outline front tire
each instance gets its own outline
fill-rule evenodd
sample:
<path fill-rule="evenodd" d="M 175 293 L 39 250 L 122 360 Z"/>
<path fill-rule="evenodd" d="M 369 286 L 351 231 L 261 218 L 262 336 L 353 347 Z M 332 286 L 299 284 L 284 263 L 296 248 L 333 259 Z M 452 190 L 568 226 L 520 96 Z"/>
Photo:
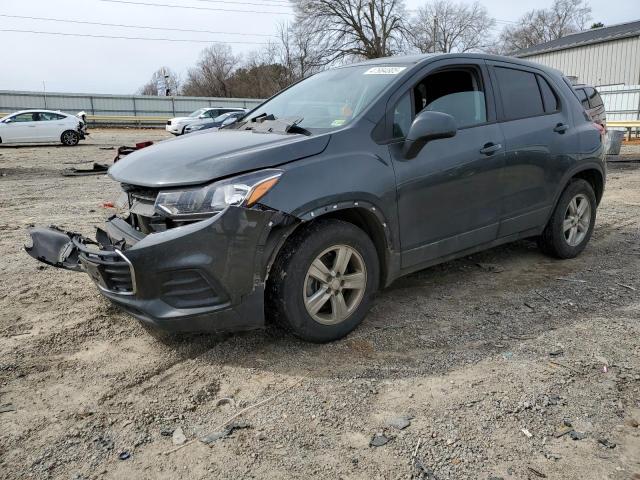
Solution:
<path fill-rule="evenodd" d="M 564 190 L 549 221 L 538 242 L 543 252 L 551 256 L 562 259 L 574 258 L 584 250 L 592 234 L 596 218 L 597 201 L 592 186 L 586 181 L 582 179 L 574 179 Z"/>
<path fill-rule="evenodd" d="M 61 138 L 61 143 L 66 146 L 76 146 L 79 142 L 80 138 L 77 132 L 76 132 L 72 130 L 67 130 L 62 133 Z"/>
<path fill-rule="evenodd" d="M 303 340 L 318 343 L 328 342 L 344 337 L 362 322 L 370 308 L 373 295 L 378 288 L 379 276 L 379 263 L 377 253 L 372 241 L 365 232 L 351 223 L 332 219 L 320 219 L 294 234 L 283 247 L 272 267 L 267 285 L 266 300 L 268 317 Z"/>

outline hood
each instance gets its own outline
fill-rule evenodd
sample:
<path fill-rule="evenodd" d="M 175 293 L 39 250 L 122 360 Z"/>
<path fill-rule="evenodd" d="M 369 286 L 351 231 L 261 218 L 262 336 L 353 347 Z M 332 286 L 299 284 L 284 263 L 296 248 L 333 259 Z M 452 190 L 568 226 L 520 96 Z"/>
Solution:
<path fill-rule="evenodd" d="M 170 119 L 171 123 L 174 124 L 192 119 L 198 120 L 198 118 L 196 117 L 175 117 Z"/>
<path fill-rule="evenodd" d="M 299 134 L 265 134 L 244 130 L 232 130 L 224 129 L 216 132 L 207 131 L 197 132 L 181 137 L 164 141 L 132 153 L 115 163 L 109 170 L 109 175 L 118 182 L 147 187 L 170 187 L 201 184 L 223 177 L 263 168 L 272 167 L 321 153 L 326 147 L 331 135 L 306 136 Z"/>

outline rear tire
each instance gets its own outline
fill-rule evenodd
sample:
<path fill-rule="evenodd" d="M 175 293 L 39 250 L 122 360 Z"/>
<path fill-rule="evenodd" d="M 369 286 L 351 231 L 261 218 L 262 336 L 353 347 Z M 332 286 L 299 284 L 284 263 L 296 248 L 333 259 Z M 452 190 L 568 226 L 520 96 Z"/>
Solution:
<path fill-rule="evenodd" d="M 548 223 L 538 241 L 539 246 L 545 254 L 562 259 L 574 258 L 584 250 L 592 234 L 596 218 L 597 201 L 592 186 L 586 181 L 582 179 L 574 179 L 567 186 L 562 194 Z"/>
<path fill-rule="evenodd" d="M 62 133 L 61 137 L 61 141 L 63 145 L 68 146 L 75 146 L 79 143 L 80 137 L 78 133 L 72 130 L 67 130 Z"/>
<path fill-rule="evenodd" d="M 293 235 L 282 248 L 270 272 L 266 292 L 266 309 L 268 318 L 300 338 L 309 342 L 322 343 L 340 339 L 357 327 L 363 320 L 370 308 L 373 295 L 377 291 L 379 280 L 379 263 L 376 250 L 371 240 L 365 232 L 351 223 L 332 219 L 319 219 Z"/>

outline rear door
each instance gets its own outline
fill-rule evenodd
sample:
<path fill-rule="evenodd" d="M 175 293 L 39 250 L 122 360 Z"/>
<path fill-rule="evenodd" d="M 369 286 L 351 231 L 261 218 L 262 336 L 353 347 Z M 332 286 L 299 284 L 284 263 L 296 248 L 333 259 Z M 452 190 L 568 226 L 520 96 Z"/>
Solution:
<path fill-rule="evenodd" d="M 505 138 L 505 163 L 503 189 L 503 211 L 498 236 L 502 237 L 540 227 L 546 222 L 551 209 L 556 188 L 563 170 L 563 141 L 567 132 L 572 127 L 568 109 L 562 109 L 561 98 L 553 86 L 553 81 L 542 71 L 524 66 L 500 62 L 490 62 L 491 74 L 496 86 L 499 122 Z"/>
<path fill-rule="evenodd" d="M 40 137 L 40 141 L 59 141 L 64 130 L 69 129 L 73 129 L 67 117 L 63 115 L 52 112 L 40 112 L 40 121 L 38 127 Z"/>

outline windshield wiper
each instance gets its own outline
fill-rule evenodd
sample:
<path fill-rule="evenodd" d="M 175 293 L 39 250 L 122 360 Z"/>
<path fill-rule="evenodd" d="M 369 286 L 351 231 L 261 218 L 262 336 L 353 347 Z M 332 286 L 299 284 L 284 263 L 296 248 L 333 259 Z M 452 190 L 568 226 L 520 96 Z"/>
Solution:
<path fill-rule="evenodd" d="M 263 113 L 254 118 L 243 127 L 246 129 L 251 130 L 255 133 L 291 133 L 307 135 L 307 136 L 312 135 L 310 131 L 300 126 L 299 123 L 303 121 L 303 117 L 293 118 L 278 118 L 271 114 Z"/>

